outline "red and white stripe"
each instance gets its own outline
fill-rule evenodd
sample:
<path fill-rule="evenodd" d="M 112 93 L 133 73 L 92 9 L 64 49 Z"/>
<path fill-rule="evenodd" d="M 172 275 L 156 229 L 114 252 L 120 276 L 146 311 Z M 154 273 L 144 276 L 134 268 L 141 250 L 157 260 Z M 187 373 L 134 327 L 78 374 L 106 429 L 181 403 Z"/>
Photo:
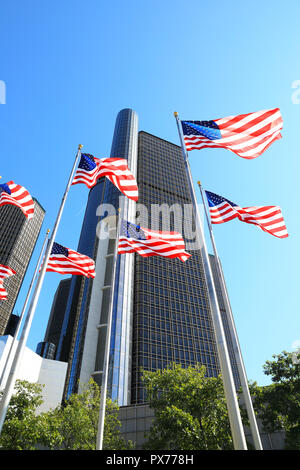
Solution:
<path fill-rule="evenodd" d="M 126 196 L 130 199 L 137 201 L 138 199 L 138 188 L 136 180 L 134 176 L 128 167 L 126 159 L 116 158 L 108 158 L 100 159 L 94 157 L 94 159 L 96 166 L 93 170 L 89 172 L 83 169 L 79 168 L 77 170 L 72 184 L 84 183 L 90 188 L 94 186 L 99 178 L 105 176 Z"/>
<path fill-rule="evenodd" d="M 3 285 L 4 279 L 5 279 L 10 276 L 15 275 L 16 273 L 13 269 L 5 265 L 0 265 L 0 299 L 6 299 L 7 297 L 7 293 Z"/>
<path fill-rule="evenodd" d="M 225 201 L 214 207 L 209 207 L 211 219 L 211 223 L 218 224 L 223 223 L 231 220 L 237 217 L 240 221 L 260 226 L 259 227 L 264 231 L 279 238 L 284 238 L 288 237 L 288 233 L 280 207 L 276 206 L 246 207 L 242 208 L 238 206 L 232 206 L 227 202 Z"/>
<path fill-rule="evenodd" d="M 222 137 L 219 139 L 211 140 L 203 136 L 196 135 L 184 136 L 185 145 L 188 151 L 195 149 L 210 148 L 225 148 L 230 150 L 239 156 L 246 159 L 252 159 L 257 157 L 263 153 L 274 141 L 281 138 L 281 131 L 283 127 L 283 120 L 279 108 L 268 110 L 264 110 L 252 113 L 244 114 L 236 116 L 231 116 L 214 120 L 219 127 Z"/>
<path fill-rule="evenodd" d="M 83 275 L 89 278 L 95 278 L 95 264 L 94 260 L 71 249 L 67 248 L 69 255 L 68 257 L 64 255 L 60 254 L 54 254 L 50 255 L 47 266 L 46 271 L 51 272 L 56 272 L 62 274 L 66 274 Z"/>
<path fill-rule="evenodd" d="M 100 165 L 101 160 L 98 158 L 93 157 L 94 163 L 95 161 L 96 166 L 93 170 L 89 171 L 79 167 L 77 169 L 73 180 L 72 185 L 79 184 L 85 184 L 88 188 L 92 188 L 97 182 Z"/>
<path fill-rule="evenodd" d="M 176 232 L 169 232 L 155 231 L 141 227 L 147 238 L 146 240 L 138 240 L 134 238 L 129 238 L 125 236 L 120 236 L 118 248 L 118 253 L 121 254 L 137 252 L 144 257 L 148 257 L 157 255 L 169 258 L 178 258 L 182 261 L 185 262 L 191 255 L 185 251 L 185 244 L 181 235 Z"/>
<path fill-rule="evenodd" d="M 11 181 L 7 183 L 7 184 L 11 192 L 11 195 L 4 191 L 1 192 L 0 197 L 0 207 L 7 204 L 11 204 L 19 207 L 27 218 L 28 219 L 32 219 L 34 214 L 34 203 L 30 194 L 24 187 L 14 183 L 15 182 Z"/>

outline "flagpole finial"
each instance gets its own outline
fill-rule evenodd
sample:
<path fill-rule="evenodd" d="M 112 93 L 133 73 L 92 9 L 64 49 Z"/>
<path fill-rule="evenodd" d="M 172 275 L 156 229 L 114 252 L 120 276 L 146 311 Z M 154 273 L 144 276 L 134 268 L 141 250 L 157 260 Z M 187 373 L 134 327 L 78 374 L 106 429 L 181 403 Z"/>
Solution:
<path fill-rule="evenodd" d="M 197 182 L 199 187 L 201 186 L 201 182 L 199 181 Z"/>
<path fill-rule="evenodd" d="M 78 149 L 80 150 L 83 146 L 84 145 L 79 144 Z"/>
<path fill-rule="evenodd" d="M 50 229 L 47 229 L 46 235 L 47 233 L 47 236 L 50 232 Z"/>
<path fill-rule="evenodd" d="M 178 116 L 178 112 L 174 112 L 174 116 L 177 117 Z"/>

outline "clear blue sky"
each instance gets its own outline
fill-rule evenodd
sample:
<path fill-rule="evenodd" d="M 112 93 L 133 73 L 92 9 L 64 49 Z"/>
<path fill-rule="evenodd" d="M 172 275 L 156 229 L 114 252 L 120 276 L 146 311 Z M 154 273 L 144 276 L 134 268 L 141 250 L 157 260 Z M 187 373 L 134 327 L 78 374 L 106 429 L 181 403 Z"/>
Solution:
<path fill-rule="evenodd" d="M 78 145 L 83 144 L 83 150 L 98 157 L 109 156 L 116 115 L 121 108 L 131 107 L 139 114 L 139 128 L 178 144 L 179 140 L 173 112 L 178 111 L 180 119 L 195 120 L 212 119 L 270 108 L 280 107 L 284 122 L 283 138 L 272 145 L 263 155 L 252 161 L 243 160 L 227 150 L 211 149 L 189 152 L 194 181 L 201 180 L 204 188 L 224 196 L 242 206 L 261 205 L 281 205 L 290 237 L 283 240 L 277 239 L 255 227 L 235 221 L 215 227 L 214 234 L 225 274 L 248 378 L 262 384 L 269 382 L 261 369 L 265 361 L 284 350 L 292 350 L 293 342 L 300 340 L 298 291 L 299 281 L 299 129 L 300 105 L 292 103 L 293 82 L 300 79 L 299 49 L 300 41 L 299 23 L 300 3 L 296 0 L 283 4 L 280 0 L 216 1 L 211 4 L 197 0 L 186 2 L 175 0 L 116 0 L 110 3 L 99 0 L 45 0 L 7 1 L 2 0 L 0 21 L 1 79 L 6 85 L 6 104 L 0 104 L 1 136 L 1 182 L 12 180 L 26 187 L 47 210 L 43 228 L 17 302 L 15 313 L 21 311 L 46 229 L 53 226 Z M 86 186 L 79 185 L 71 188 L 56 241 L 76 250 L 88 194 Z M 47 272 L 27 345 L 32 349 L 43 339 L 55 290 L 62 276 Z"/>

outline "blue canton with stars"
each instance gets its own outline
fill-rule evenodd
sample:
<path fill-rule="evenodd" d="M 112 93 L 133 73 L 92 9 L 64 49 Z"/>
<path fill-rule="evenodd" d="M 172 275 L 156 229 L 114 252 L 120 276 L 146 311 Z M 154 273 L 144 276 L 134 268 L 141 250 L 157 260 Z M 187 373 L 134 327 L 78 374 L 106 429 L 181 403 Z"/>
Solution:
<path fill-rule="evenodd" d="M 144 232 L 143 231 L 140 227 L 134 224 L 124 220 L 122 220 L 121 225 L 121 235 L 125 236 L 128 238 L 132 238 L 138 240 L 145 240 L 147 239 Z"/>
<path fill-rule="evenodd" d="M 3 192 L 5 192 L 9 194 L 10 195 L 11 195 L 11 191 L 8 185 L 9 184 L 3 183 L 5 184 L 0 184 L 0 195 Z"/>
<path fill-rule="evenodd" d="M 196 135 L 203 136 L 210 140 L 214 140 L 222 138 L 221 132 L 216 122 L 211 120 L 212 121 L 181 121 L 182 125 L 183 133 L 186 137 L 191 135 L 194 136 Z"/>
<path fill-rule="evenodd" d="M 78 167 L 87 171 L 92 171 L 96 166 L 93 155 L 89 154 L 82 154 L 81 157 L 80 163 L 79 163 Z"/>
<path fill-rule="evenodd" d="M 51 252 L 51 256 L 53 253 L 54 255 L 59 254 L 66 255 L 64 256 L 68 257 L 69 253 L 68 249 L 64 247 L 63 246 L 58 244 L 59 243 L 54 242 L 53 245 Z"/>
<path fill-rule="evenodd" d="M 236 206 L 236 204 L 221 196 L 215 194 L 208 191 L 205 191 L 207 196 L 209 206 L 212 207 L 217 206 L 223 202 L 227 202 L 232 206 Z"/>

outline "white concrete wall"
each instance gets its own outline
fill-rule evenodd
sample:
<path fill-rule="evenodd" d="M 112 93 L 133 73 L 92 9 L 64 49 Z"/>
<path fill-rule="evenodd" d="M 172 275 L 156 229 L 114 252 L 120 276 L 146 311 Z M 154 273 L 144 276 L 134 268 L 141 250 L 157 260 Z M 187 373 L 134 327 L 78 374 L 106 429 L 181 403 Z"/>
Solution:
<path fill-rule="evenodd" d="M 63 362 L 45 359 L 26 347 L 25 347 L 23 356 L 21 360 L 17 376 L 17 379 L 24 380 L 34 383 L 38 383 L 43 385 L 42 392 L 44 403 L 39 407 L 38 412 L 44 412 L 54 408 L 61 404 L 67 369 L 67 363 Z M 11 361 L 9 362 L 7 367 L 5 368 L 10 349 L 13 341 L 12 336 L 0 336 L 0 378 L 1 382 L 0 389 L 4 389 L 10 369 Z M 12 351 L 16 350 L 18 342 L 16 341 Z"/>
<path fill-rule="evenodd" d="M 55 408 L 61 404 L 65 382 L 67 369 L 67 363 L 59 361 L 50 360 L 46 359 L 42 359 L 37 382 L 44 385 L 43 390 L 43 396 L 44 402 L 39 408 L 40 413 Z"/>

